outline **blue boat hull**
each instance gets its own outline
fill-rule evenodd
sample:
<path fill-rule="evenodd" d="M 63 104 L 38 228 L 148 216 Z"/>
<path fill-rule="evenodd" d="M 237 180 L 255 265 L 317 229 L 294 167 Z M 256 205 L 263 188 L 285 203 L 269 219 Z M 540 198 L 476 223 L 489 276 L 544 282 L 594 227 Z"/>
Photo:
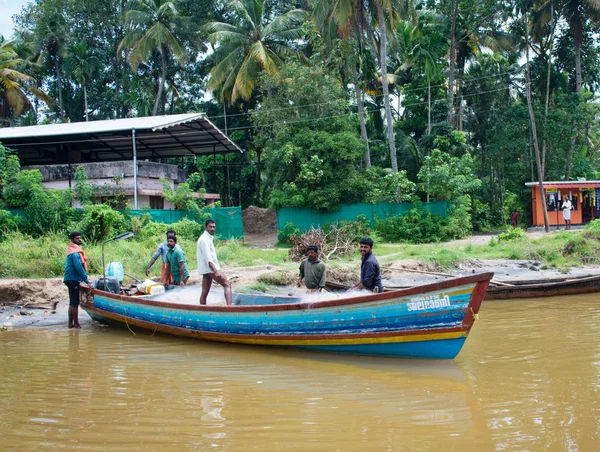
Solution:
<path fill-rule="evenodd" d="M 124 296 L 93 290 L 83 295 L 82 306 L 95 320 L 114 322 L 129 326 L 133 325 L 154 331 L 215 341 L 257 345 L 284 346 L 335 352 L 415 358 L 452 359 L 458 354 L 476 317 L 492 273 L 486 273 L 399 291 L 321 302 L 239 306 L 192 306 Z"/>

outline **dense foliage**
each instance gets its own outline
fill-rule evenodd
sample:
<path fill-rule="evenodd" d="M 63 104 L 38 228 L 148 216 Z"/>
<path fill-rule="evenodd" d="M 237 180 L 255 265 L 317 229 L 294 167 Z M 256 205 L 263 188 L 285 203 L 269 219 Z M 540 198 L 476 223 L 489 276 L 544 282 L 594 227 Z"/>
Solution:
<path fill-rule="evenodd" d="M 589 1 L 549 2 L 446 0 L 435 2 L 380 2 L 272 0 L 144 0 L 92 2 L 88 0 L 41 0 L 28 4 L 16 18 L 16 33 L 0 41 L 0 118 L 5 126 L 203 111 L 247 152 L 239 155 L 177 159 L 176 163 L 199 176 L 195 187 L 220 193 L 223 205 L 299 206 L 334 211 L 341 203 L 407 201 L 415 194 L 422 200 L 455 200 L 469 194 L 472 219 L 466 230 L 491 228 L 506 224 L 509 210 L 518 207 L 526 224 L 531 201 L 524 181 L 599 178 L 600 106 L 597 101 L 600 76 L 598 3 Z M 17 207 L 40 186 L 34 174 L 21 173 L 16 186 L 10 167 L 1 181 L 5 204 Z M 0 173 L 11 164 L 8 150 L 0 149 Z M 84 179 L 75 190 L 84 203 L 89 202 Z M 62 199 L 49 200 L 60 217 Z M 413 213 L 413 223 L 426 225 L 421 213 Z"/>

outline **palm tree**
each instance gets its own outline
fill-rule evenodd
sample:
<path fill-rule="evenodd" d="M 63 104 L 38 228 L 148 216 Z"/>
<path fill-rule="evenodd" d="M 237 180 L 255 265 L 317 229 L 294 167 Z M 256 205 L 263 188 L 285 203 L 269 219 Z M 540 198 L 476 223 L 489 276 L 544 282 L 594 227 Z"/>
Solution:
<path fill-rule="evenodd" d="M 364 3 L 356 0 L 319 0 L 313 12 L 312 17 L 322 36 L 327 49 L 332 49 L 333 41 L 340 38 L 345 39 L 353 37 L 346 48 L 350 46 L 349 55 L 345 55 L 352 74 L 361 132 L 361 138 L 365 145 L 365 168 L 371 167 L 371 158 L 365 118 L 363 92 L 360 79 L 360 71 L 363 61 L 367 55 L 364 44 Z"/>
<path fill-rule="evenodd" d="M 61 121 L 65 121 L 65 113 L 63 104 L 62 89 L 62 78 L 61 71 L 63 47 L 67 37 L 68 33 L 67 21 L 61 9 L 57 3 L 52 1 L 46 1 L 41 3 L 36 11 L 35 30 L 36 41 L 40 44 L 40 60 L 45 60 L 52 65 L 56 79 L 59 104 L 59 113 Z"/>
<path fill-rule="evenodd" d="M 84 94 L 84 101 L 86 122 L 89 121 L 88 109 L 87 86 L 88 82 L 101 65 L 100 61 L 89 49 L 85 41 L 66 46 L 65 53 L 66 60 L 65 63 L 65 70 L 72 75 L 74 80 L 82 86 Z"/>
<path fill-rule="evenodd" d="M 127 32 L 118 47 L 118 53 L 125 52 L 133 70 L 137 71 L 138 65 L 151 59 L 156 51 L 160 55 L 161 67 L 161 79 L 158 86 L 158 91 L 151 115 L 156 115 L 163 95 L 166 78 L 168 55 L 173 54 L 180 64 L 184 64 L 186 57 L 186 52 L 180 38 L 185 28 L 184 23 L 185 19 L 176 8 L 174 0 L 131 0 L 124 15 L 124 22 Z"/>
<path fill-rule="evenodd" d="M 0 34 L 0 98 L 2 101 L 3 107 L 0 112 L 0 117 L 5 118 L 10 116 L 17 117 L 25 110 L 33 107 L 27 95 L 32 94 L 49 104 L 53 101 L 47 94 L 40 90 L 35 85 L 35 80 L 30 76 L 14 68 L 24 65 L 24 61 L 18 56 L 13 47 L 13 41 L 6 41 Z"/>
<path fill-rule="evenodd" d="M 213 44 L 219 44 L 210 57 L 213 63 L 207 87 L 211 91 L 220 93 L 221 100 L 232 105 L 239 99 L 249 100 L 252 95 L 259 75 L 263 70 L 270 74 L 276 74 L 285 60 L 290 57 L 304 58 L 301 52 L 293 47 L 293 43 L 304 35 L 301 25 L 307 17 L 306 11 L 295 9 L 271 19 L 267 7 L 267 0 L 228 0 L 227 4 L 231 9 L 230 23 L 218 22 L 210 22 L 203 27 L 209 33 L 208 40 Z"/>
<path fill-rule="evenodd" d="M 447 39 L 434 29 L 430 29 L 422 26 L 416 27 L 411 22 L 400 22 L 397 27 L 397 36 L 400 52 L 399 52 L 403 62 L 402 66 L 396 72 L 414 67 L 421 69 L 428 84 L 428 121 L 427 134 L 431 134 L 431 84 L 433 80 L 441 76 L 441 60 L 446 55 L 448 48 Z"/>
<path fill-rule="evenodd" d="M 584 23 L 588 20 L 596 24 L 600 24 L 600 1 L 596 0 L 568 0 L 565 6 L 565 16 L 568 22 L 570 30 L 573 35 L 575 51 L 576 94 L 581 99 L 582 79 L 581 54 L 583 39 L 583 33 Z M 566 181 L 570 178 L 572 155 L 573 157 L 577 136 L 576 132 L 572 138 L 570 148 L 567 155 L 566 174 Z M 574 129 L 578 130 L 577 119 L 573 119 Z"/>

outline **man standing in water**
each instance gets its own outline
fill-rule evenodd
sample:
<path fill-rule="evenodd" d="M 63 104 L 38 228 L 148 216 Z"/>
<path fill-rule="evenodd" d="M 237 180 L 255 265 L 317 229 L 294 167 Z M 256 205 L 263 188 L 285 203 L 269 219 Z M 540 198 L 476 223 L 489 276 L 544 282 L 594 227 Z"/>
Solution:
<path fill-rule="evenodd" d="M 167 241 L 159 244 L 148 265 L 145 274 L 149 276 L 151 267 L 159 257 L 161 257 L 162 265 L 160 279 L 160 284 L 167 285 L 172 283 L 170 272 L 168 270 L 167 260 L 166 260 L 169 249 L 167 242 L 170 236 L 176 236 L 175 230 L 167 230 L 166 235 Z"/>
<path fill-rule="evenodd" d="M 301 262 L 299 269 L 299 278 L 297 284 L 298 288 L 302 286 L 302 280 L 304 280 L 309 293 L 316 292 L 320 292 L 324 290 L 326 281 L 326 268 L 324 263 L 320 261 L 318 257 L 319 255 L 317 246 L 313 244 L 307 246 L 307 258 Z"/>
<path fill-rule="evenodd" d="M 220 270 L 220 266 L 217 257 L 213 242 L 216 229 L 216 224 L 214 220 L 210 219 L 205 222 L 205 230 L 198 240 L 197 245 L 197 250 L 198 272 L 203 276 L 202 285 L 202 292 L 200 298 L 200 305 L 207 305 L 207 298 L 212 285 L 213 280 L 224 287 L 224 292 L 227 305 L 232 305 L 232 290 L 231 285 L 228 279 Z"/>
<path fill-rule="evenodd" d="M 67 255 L 64 268 L 64 278 L 63 282 L 67 286 L 69 295 L 68 322 L 68 328 L 81 328 L 78 321 L 79 291 L 80 283 L 85 282 L 89 287 L 89 282 L 87 272 L 87 259 L 81 246 L 82 242 L 81 233 L 77 232 L 71 232 L 70 237 L 71 242 L 68 246 L 66 250 Z"/>
<path fill-rule="evenodd" d="M 371 238 L 362 238 L 360 241 L 360 253 L 362 257 L 360 281 L 350 289 L 366 289 L 376 293 L 383 292 L 383 288 L 380 273 L 380 268 L 377 260 L 372 253 L 374 243 Z"/>
<path fill-rule="evenodd" d="M 173 285 L 184 286 L 189 278 L 189 273 L 184 251 L 177 244 L 177 236 L 169 236 L 167 243 L 169 250 L 166 257 L 168 273 L 172 276 Z"/>

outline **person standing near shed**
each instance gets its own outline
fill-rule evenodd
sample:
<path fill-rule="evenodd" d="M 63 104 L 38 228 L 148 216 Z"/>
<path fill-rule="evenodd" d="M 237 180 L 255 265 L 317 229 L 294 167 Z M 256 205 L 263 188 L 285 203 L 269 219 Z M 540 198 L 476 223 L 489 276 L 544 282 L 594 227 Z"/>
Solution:
<path fill-rule="evenodd" d="M 197 251 L 198 271 L 202 276 L 202 292 L 200 298 L 200 305 L 207 305 L 207 298 L 211 288 L 213 280 L 224 287 L 224 293 L 227 305 L 232 305 L 232 291 L 231 284 L 227 277 L 221 271 L 213 241 L 216 228 L 216 224 L 214 220 L 208 219 L 205 224 L 205 230 L 198 240 L 197 245 Z"/>
<path fill-rule="evenodd" d="M 565 197 L 565 201 L 562 206 L 563 213 L 563 217 L 565 221 L 565 229 L 568 230 L 570 229 L 571 221 L 571 216 L 572 204 L 570 200 L 570 199 Z"/>
<path fill-rule="evenodd" d="M 383 288 L 381 280 L 379 264 L 372 252 L 374 241 L 370 238 L 362 238 L 360 241 L 360 253 L 362 257 L 360 279 L 360 281 L 350 288 L 353 289 L 366 289 L 375 293 L 383 292 Z"/>
<path fill-rule="evenodd" d="M 79 295 L 79 287 L 82 282 L 89 286 L 89 281 L 87 273 L 87 258 L 82 248 L 82 242 L 81 233 L 77 232 L 71 232 L 70 237 L 71 242 L 68 246 L 66 250 L 67 255 L 64 267 L 64 276 L 63 283 L 67 286 L 69 295 L 68 322 L 68 328 L 81 328 L 78 319 Z"/>
<path fill-rule="evenodd" d="M 299 269 L 299 278 L 297 284 L 298 288 L 302 286 L 302 280 L 304 280 L 309 293 L 314 292 L 320 292 L 324 290 L 326 281 L 326 267 L 324 263 L 319 260 L 319 251 L 317 246 L 313 244 L 307 246 L 307 258 L 301 262 Z"/>

